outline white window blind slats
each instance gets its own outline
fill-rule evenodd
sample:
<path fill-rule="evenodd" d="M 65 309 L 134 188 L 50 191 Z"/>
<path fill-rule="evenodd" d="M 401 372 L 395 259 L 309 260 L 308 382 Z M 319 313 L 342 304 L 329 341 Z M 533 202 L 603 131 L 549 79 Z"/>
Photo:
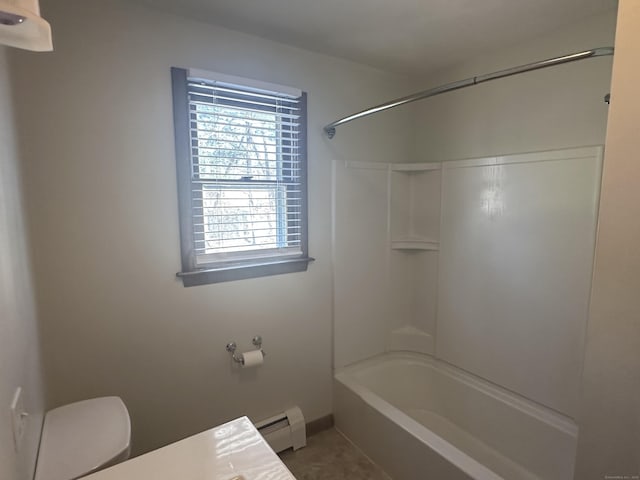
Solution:
<path fill-rule="evenodd" d="M 231 86 L 197 81 L 188 82 L 189 114 L 189 131 L 191 147 L 191 203 L 193 223 L 193 245 L 197 265 L 233 261 L 263 256 L 288 256 L 302 253 L 301 240 L 304 233 L 302 210 L 304 193 L 301 136 L 303 131 L 300 98 Z"/>
<path fill-rule="evenodd" d="M 193 217 L 196 222 L 200 222 L 205 223 L 204 217 L 208 217 L 205 221 L 210 221 L 216 218 L 224 218 L 228 221 L 235 222 L 236 212 L 228 214 L 220 213 L 213 214 L 209 213 L 203 213 L 203 207 L 196 207 L 193 209 L 194 213 Z M 299 209 L 293 211 L 288 215 L 291 217 L 302 214 L 300 207 L 296 207 Z M 255 213 L 246 215 L 246 217 L 256 217 L 261 214 L 257 212 Z M 239 222 L 243 220 L 238 220 Z"/>
<path fill-rule="evenodd" d="M 235 186 L 237 183 L 251 180 L 254 185 L 270 185 L 275 181 L 272 175 L 260 175 L 256 174 L 248 175 L 229 173 L 216 175 L 218 174 L 210 173 L 212 174 L 202 174 L 194 175 L 192 182 L 194 184 L 202 184 L 204 185 L 213 184 L 221 186 Z M 288 182 L 286 181 L 280 181 L 278 185 L 285 186 L 289 186 L 294 187 L 298 185 L 295 181 Z M 289 193 L 299 193 L 300 191 L 291 190 Z M 201 190 L 195 189 L 196 193 Z"/>
<path fill-rule="evenodd" d="M 239 196 L 235 197 L 231 196 L 225 196 L 224 199 L 227 200 L 245 200 L 247 196 Z M 195 202 L 201 202 L 201 206 L 202 206 L 202 202 L 206 202 L 212 199 L 209 197 L 203 197 L 199 198 L 194 198 L 193 200 L 195 205 Z M 300 191 L 294 191 L 292 192 L 288 192 L 291 193 L 300 193 Z M 207 186 L 210 183 L 206 183 Z M 213 213 L 211 216 L 215 216 Z"/>
<path fill-rule="evenodd" d="M 192 103 L 192 107 L 191 111 L 192 115 L 191 120 L 193 120 L 193 114 L 198 114 L 199 121 L 205 126 L 218 124 L 222 123 L 216 119 L 232 119 L 237 122 L 241 122 L 245 120 L 264 120 L 269 121 L 269 117 L 275 117 L 282 122 L 283 126 L 299 124 L 300 115 L 293 115 L 289 109 L 280 108 L 272 112 L 266 111 L 260 114 L 262 116 L 256 116 L 256 107 L 244 109 L 234 105 L 234 108 L 237 113 L 236 115 L 229 115 L 225 113 L 229 111 L 225 108 L 212 107 L 205 104 L 198 104 Z"/>
<path fill-rule="evenodd" d="M 263 148 L 270 145 L 275 139 L 279 137 L 284 140 L 295 142 L 295 138 L 286 138 L 282 132 L 276 131 L 270 131 L 264 128 L 253 128 L 239 127 L 230 124 L 225 127 L 224 131 L 200 129 L 191 132 L 193 140 L 192 145 L 193 148 L 211 148 L 210 141 L 225 142 L 226 138 L 230 137 L 233 139 L 243 139 L 244 148 Z M 245 139 L 251 139 L 249 142 Z"/>
<path fill-rule="evenodd" d="M 225 94 L 231 94 L 233 98 L 242 97 L 255 101 L 255 99 L 274 100 L 295 105 L 299 105 L 299 96 L 289 94 L 284 92 L 280 93 L 275 92 L 269 93 L 264 90 L 253 89 L 246 87 L 240 87 L 236 85 L 227 84 L 228 86 L 219 82 L 199 82 L 190 81 L 188 84 L 189 91 L 195 94 L 207 95 L 208 97 L 225 98 Z"/>
<path fill-rule="evenodd" d="M 224 239 L 229 244 L 225 247 L 234 247 L 233 242 L 237 242 L 237 246 L 248 246 L 243 243 L 246 239 L 246 236 L 238 234 L 239 235 L 226 235 Z M 267 231 L 262 232 L 252 232 L 251 238 L 260 242 L 264 240 L 266 244 L 270 243 L 271 234 Z M 208 242 L 211 240 L 195 240 L 195 246 L 203 249 L 209 249 Z M 289 233 L 293 237 L 299 237 L 301 233 Z M 225 231 L 225 234 L 230 233 L 239 232 L 236 230 L 232 230 L 228 231 Z"/>
<path fill-rule="evenodd" d="M 212 145 L 208 147 L 200 147 L 200 153 L 198 154 L 197 152 L 192 155 L 194 157 L 204 157 L 211 156 L 203 154 L 203 152 L 207 152 L 211 150 L 230 150 L 234 151 L 239 148 L 245 148 L 253 144 L 250 142 L 246 142 L 241 140 L 237 141 L 233 140 L 219 140 Z M 297 152 L 303 149 L 299 145 L 295 144 L 294 145 L 290 145 L 286 148 L 291 152 L 285 155 L 297 155 Z M 196 148 L 192 148 L 193 150 L 197 150 Z"/>
<path fill-rule="evenodd" d="M 224 233 L 228 234 L 224 237 L 225 245 L 217 248 L 221 251 L 227 248 L 244 247 L 251 249 L 252 245 L 247 245 L 247 235 L 242 234 L 242 232 L 232 231 Z M 272 243 L 270 239 L 272 232 L 266 231 L 261 234 L 258 234 L 262 232 L 255 232 L 250 236 L 253 243 L 254 242 L 268 244 Z M 194 243 L 196 250 L 201 251 L 205 253 L 209 253 L 210 245 L 208 245 L 209 240 L 199 240 Z M 288 246 L 291 247 L 299 243 L 302 234 L 299 230 L 296 232 L 290 232 L 290 241 Z M 237 232 L 234 236 L 231 234 Z"/>
<path fill-rule="evenodd" d="M 222 156 L 215 158 L 210 156 L 208 157 L 197 157 L 197 160 L 192 167 L 193 173 L 201 174 L 202 170 L 202 167 L 220 167 L 231 168 L 230 163 L 236 160 L 232 157 Z M 248 174 L 257 173 L 253 170 L 259 169 L 262 171 L 272 171 L 277 172 L 285 170 L 283 173 L 283 177 L 289 172 L 300 172 L 300 167 L 288 167 L 286 168 L 275 165 L 268 164 L 256 165 L 256 162 L 250 162 L 246 164 L 235 165 L 232 167 L 239 171 L 246 170 Z M 210 158 L 213 160 L 208 160 Z"/>
<path fill-rule="evenodd" d="M 288 104 L 297 109 L 299 102 L 299 97 L 285 93 L 277 94 L 275 93 L 271 94 L 263 92 L 251 91 L 248 89 L 240 89 L 231 86 L 227 88 L 221 84 L 196 83 L 192 82 L 189 85 L 190 90 L 193 94 L 208 97 L 214 97 L 218 99 L 228 100 L 229 98 L 234 99 L 244 99 L 249 102 L 256 103 L 263 101 L 268 105 L 272 105 L 273 101 L 278 101 L 284 104 Z"/>
<path fill-rule="evenodd" d="M 246 148 L 252 145 L 246 142 L 225 142 L 228 144 L 218 146 L 194 148 L 192 149 L 200 152 L 192 155 L 192 158 L 198 159 L 198 163 L 207 162 L 209 158 L 218 159 L 222 158 L 225 159 L 234 158 L 236 154 L 236 148 Z M 283 160 L 293 157 L 297 157 L 300 147 L 296 146 L 288 147 L 289 153 L 282 153 Z"/>
<path fill-rule="evenodd" d="M 300 219 L 296 220 L 290 220 L 289 224 L 289 228 L 298 228 L 298 229 L 302 228 L 302 223 Z M 200 229 L 208 225 L 204 223 L 193 223 L 194 229 Z M 226 225 L 241 225 L 245 223 L 241 221 L 239 222 L 228 221 Z M 258 224 L 267 223 L 271 222 L 268 220 L 257 220 L 252 223 Z"/>
<path fill-rule="evenodd" d="M 243 251 L 260 250 L 253 245 L 247 245 L 245 237 L 235 237 L 233 238 L 225 239 L 225 245 L 218 247 L 215 253 L 226 251 L 226 253 L 233 249 Z M 264 245 L 264 249 L 272 249 L 275 251 L 279 250 L 278 247 L 268 246 L 273 244 L 269 239 L 269 235 L 252 235 L 252 241 L 261 245 Z M 203 254 L 210 254 L 211 247 L 203 242 L 196 242 L 195 247 L 196 251 Z M 287 254 L 291 254 L 294 250 L 293 249 L 300 244 L 299 238 L 291 241 L 289 245 L 286 247 Z"/>
<path fill-rule="evenodd" d="M 270 178 L 279 178 L 283 181 L 288 178 L 298 176 L 302 170 L 298 167 L 285 167 L 257 162 L 243 163 L 232 157 L 221 157 L 215 159 L 203 161 L 199 158 L 192 166 L 192 175 L 194 179 L 218 174 L 227 176 L 233 175 L 235 179 L 244 179 L 255 176 L 266 176 Z M 215 177 L 218 178 L 222 180 L 222 177 Z M 228 181 L 228 178 L 223 179 Z"/>
<path fill-rule="evenodd" d="M 218 108 L 218 104 L 211 103 L 211 101 L 232 103 L 238 113 L 238 117 L 242 118 L 242 115 L 250 114 L 258 109 L 264 109 L 264 111 L 278 115 L 282 118 L 295 119 L 300 118 L 299 114 L 300 110 L 295 104 L 287 105 L 281 102 L 275 105 L 268 103 L 247 101 L 240 98 L 231 98 L 227 97 L 191 94 L 191 103 L 192 107 L 203 107 L 198 110 L 204 115 L 209 114 L 220 113 L 224 114 L 224 109 Z"/>

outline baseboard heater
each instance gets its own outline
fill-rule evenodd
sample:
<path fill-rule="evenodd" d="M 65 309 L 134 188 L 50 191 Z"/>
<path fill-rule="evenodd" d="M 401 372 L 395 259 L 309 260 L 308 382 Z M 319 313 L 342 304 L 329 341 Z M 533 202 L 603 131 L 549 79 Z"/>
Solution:
<path fill-rule="evenodd" d="M 286 410 L 279 414 L 271 417 L 259 422 L 255 423 L 256 427 L 271 447 L 277 453 L 292 448 L 296 450 L 306 446 L 306 432 L 305 421 L 301 409 L 296 406 Z"/>

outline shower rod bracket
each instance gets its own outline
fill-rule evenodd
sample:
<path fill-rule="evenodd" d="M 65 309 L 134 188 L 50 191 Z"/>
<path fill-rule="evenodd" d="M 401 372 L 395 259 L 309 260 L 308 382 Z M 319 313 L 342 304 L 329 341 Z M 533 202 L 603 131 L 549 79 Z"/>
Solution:
<path fill-rule="evenodd" d="M 614 55 L 614 47 L 601 47 L 565 55 L 501 70 L 487 74 L 479 75 L 462 80 L 446 84 L 403 97 L 378 105 L 335 121 L 322 128 L 329 139 L 333 139 L 336 133 L 336 127 L 361 118 L 386 110 L 451 91 L 460 89 L 497 79 L 558 65 L 595 57 Z"/>

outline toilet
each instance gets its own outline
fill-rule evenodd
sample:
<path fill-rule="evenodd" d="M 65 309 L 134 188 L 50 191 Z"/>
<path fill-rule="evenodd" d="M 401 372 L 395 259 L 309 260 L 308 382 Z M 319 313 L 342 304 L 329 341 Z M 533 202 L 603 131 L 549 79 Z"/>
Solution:
<path fill-rule="evenodd" d="M 131 427 L 129 413 L 120 397 L 110 396 L 81 401 L 50 410 L 46 414 L 43 426 L 34 480 L 74 480 L 98 470 L 114 465 L 128 459 L 130 452 Z"/>

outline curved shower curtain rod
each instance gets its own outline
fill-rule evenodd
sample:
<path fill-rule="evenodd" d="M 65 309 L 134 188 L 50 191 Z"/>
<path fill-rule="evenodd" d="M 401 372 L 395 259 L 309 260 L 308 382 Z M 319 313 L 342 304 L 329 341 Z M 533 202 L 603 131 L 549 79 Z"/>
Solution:
<path fill-rule="evenodd" d="M 461 80 L 436 87 L 390 101 L 337 120 L 325 126 L 324 131 L 330 140 L 336 134 L 336 127 L 358 119 L 389 109 L 454 90 L 460 89 L 497 79 L 530 71 L 572 62 L 594 57 L 614 55 L 614 47 L 601 47 L 593 49 L 535 62 Z"/>

